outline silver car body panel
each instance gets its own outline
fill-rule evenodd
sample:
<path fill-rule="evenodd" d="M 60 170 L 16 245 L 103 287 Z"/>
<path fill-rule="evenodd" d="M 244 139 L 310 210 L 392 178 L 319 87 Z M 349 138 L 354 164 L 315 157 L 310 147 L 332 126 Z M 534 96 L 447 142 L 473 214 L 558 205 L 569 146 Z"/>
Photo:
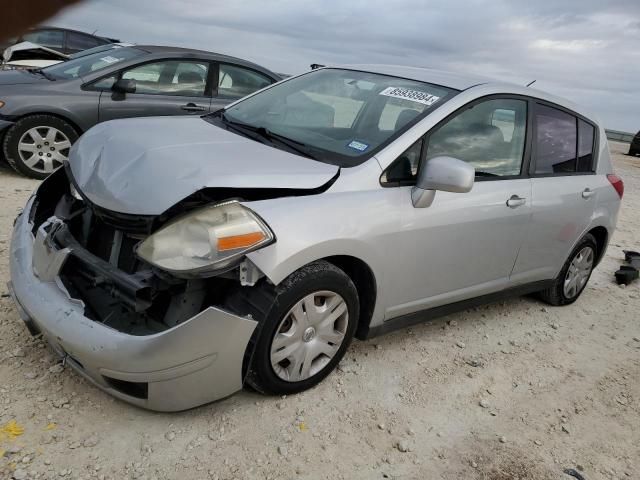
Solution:
<path fill-rule="evenodd" d="M 35 323 L 35 327 L 42 333 L 55 352 L 84 377 L 100 388 L 119 398 L 142 407 L 162 411 L 178 411 L 228 396 L 243 388 L 242 359 L 257 322 L 213 307 L 209 307 L 180 325 L 156 334 L 145 336 L 128 335 L 94 321 L 85 316 L 83 303 L 71 298 L 57 277 L 48 282 L 37 277 L 32 268 L 34 250 L 39 244 L 34 239 L 28 217 L 33 201 L 33 197 L 16 221 L 11 245 L 10 262 L 12 293 L 25 321 Z M 148 398 L 139 398 L 128 395 L 112 387 L 105 376 L 118 380 L 148 384 Z"/>
<path fill-rule="evenodd" d="M 84 135 L 72 148 L 69 159 L 71 170 L 78 187 L 96 205 L 116 212 L 128 214 L 157 215 L 191 194 L 204 188 L 234 188 L 239 189 L 262 188 L 311 189 L 319 187 L 331 180 L 338 172 L 338 167 L 308 159 L 280 150 L 214 126 L 198 117 L 176 117 L 172 118 L 154 117 L 121 120 L 99 124 Z M 132 181 L 144 178 L 150 180 L 144 182 Z"/>

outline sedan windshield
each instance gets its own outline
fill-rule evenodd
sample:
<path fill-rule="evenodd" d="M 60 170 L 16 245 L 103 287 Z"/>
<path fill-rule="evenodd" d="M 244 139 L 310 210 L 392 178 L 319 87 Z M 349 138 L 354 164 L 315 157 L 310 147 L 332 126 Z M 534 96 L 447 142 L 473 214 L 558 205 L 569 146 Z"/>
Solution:
<path fill-rule="evenodd" d="M 358 165 L 399 136 L 411 126 L 454 95 L 454 90 L 418 81 L 366 72 L 330 68 L 317 70 L 274 86 L 214 115 L 219 118 L 209 118 L 215 123 L 224 123 L 228 129 L 271 144 L 275 147 L 287 149 L 324 162 L 346 167 Z"/>
<path fill-rule="evenodd" d="M 101 51 L 88 55 L 66 61 L 43 69 L 49 77 L 56 79 L 70 80 L 110 67 L 127 60 L 146 54 L 146 51 L 131 47 L 124 48 L 113 48 L 106 51 Z"/>

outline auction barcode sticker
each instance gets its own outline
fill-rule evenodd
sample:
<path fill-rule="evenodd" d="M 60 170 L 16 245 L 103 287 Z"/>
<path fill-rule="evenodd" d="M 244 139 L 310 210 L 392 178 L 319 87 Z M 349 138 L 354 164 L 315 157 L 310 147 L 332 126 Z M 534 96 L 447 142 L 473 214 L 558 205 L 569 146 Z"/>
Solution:
<path fill-rule="evenodd" d="M 429 106 L 438 101 L 440 97 L 423 92 L 400 87 L 389 87 L 379 93 L 381 95 L 403 99 L 423 104 Z"/>

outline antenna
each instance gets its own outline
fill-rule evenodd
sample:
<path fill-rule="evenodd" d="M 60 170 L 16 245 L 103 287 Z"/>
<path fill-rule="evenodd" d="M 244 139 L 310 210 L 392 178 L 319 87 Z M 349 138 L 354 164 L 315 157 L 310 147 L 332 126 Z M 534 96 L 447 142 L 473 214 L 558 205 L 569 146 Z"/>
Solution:
<path fill-rule="evenodd" d="M 526 87 L 529 87 L 536 82 L 536 79 L 533 80 L 526 85 Z"/>

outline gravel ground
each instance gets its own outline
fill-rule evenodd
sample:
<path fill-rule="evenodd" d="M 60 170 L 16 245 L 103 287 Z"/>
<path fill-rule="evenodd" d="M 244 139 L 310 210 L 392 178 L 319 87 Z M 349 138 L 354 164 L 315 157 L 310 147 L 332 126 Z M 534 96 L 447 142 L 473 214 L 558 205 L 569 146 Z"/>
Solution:
<path fill-rule="evenodd" d="M 623 259 L 622 248 L 640 250 L 640 160 L 621 155 L 626 146 L 612 143 L 616 168 L 627 188 L 617 231 L 607 254 L 580 300 L 570 307 L 553 308 L 527 297 L 470 310 L 365 342 L 355 342 L 339 369 L 314 390 L 286 398 L 264 397 L 246 390 L 226 400 L 177 414 L 151 413 L 112 399 L 60 365 L 39 340 L 34 340 L 23 326 L 3 285 L 9 278 L 7 260 L 12 221 L 37 183 L 0 169 L 0 286 L 0 478 L 24 479 L 319 479 L 571 479 L 561 471 L 566 468 L 578 469 L 587 480 L 640 478 L 640 281 L 622 289 L 613 282 L 613 273 Z"/>

